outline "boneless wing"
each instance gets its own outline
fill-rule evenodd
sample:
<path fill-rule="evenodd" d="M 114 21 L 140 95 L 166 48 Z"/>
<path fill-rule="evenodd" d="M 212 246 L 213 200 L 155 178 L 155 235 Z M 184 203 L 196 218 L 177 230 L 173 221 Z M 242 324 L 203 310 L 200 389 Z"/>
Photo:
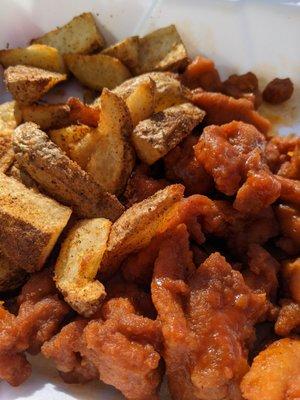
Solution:
<path fill-rule="evenodd" d="M 17 315 L 12 314 L 1 305 L 0 312 L 0 378 L 5 380 L 13 386 L 18 386 L 28 378 L 31 372 L 31 367 L 25 356 L 24 352 L 28 351 L 35 354 L 39 351 L 42 344 L 53 336 L 57 332 L 64 317 L 69 313 L 69 307 L 61 300 L 57 297 L 55 286 L 51 276 L 47 270 L 34 275 L 23 288 L 18 300 L 20 307 Z"/>
<path fill-rule="evenodd" d="M 243 395 L 246 400 L 298 400 L 300 392 L 300 340 L 287 338 L 276 341 L 263 351 L 255 358 L 250 370 L 243 379 L 241 386 Z"/>
<path fill-rule="evenodd" d="M 240 399 L 239 382 L 248 369 L 247 356 L 247 346 L 253 338 L 254 334 L 253 326 L 265 308 L 265 295 L 253 293 L 245 283 L 240 273 L 234 270 L 219 253 L 213 253 L 196 271 L 193 264 L 192 255 L 189 249 L 188 235 L 185 225 L 180 225 L 168 234 L 170 235 L 161 245 L 158 257 L 155 263 L 154 276 L 152 283 L 152 296 L 162 327 L 164 346 L 163 354 L 166 364 L 166 370 L 170 392 L 174 400 L 197 400 Z"/>

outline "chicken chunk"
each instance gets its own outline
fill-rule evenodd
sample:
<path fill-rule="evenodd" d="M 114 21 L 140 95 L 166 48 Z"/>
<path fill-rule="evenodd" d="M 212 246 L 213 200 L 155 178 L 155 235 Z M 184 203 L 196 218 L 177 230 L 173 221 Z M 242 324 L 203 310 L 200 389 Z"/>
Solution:
<path fill-rule="evenodd" d="M 1 305 L 0 312 L 0 378 L 5 380 L 13 386 L 18 386 L 30 376 L 31 372 L 31 367 L 26 358 L 24 351 L 28 351 L 35 354 L 39 351 L 42 344 L 53 336 L 57 332 L 64 317 L 69 313 L 69 307 L 57 297 L 55 286 L 51 276 L 47 270 L 36 274 L 25 284 L 19 297 L 20 308 L 16 316 L 10 313 Z"/>
<path fill-rule="evenodd" d="M 279 197 L 281 189 L 281 185 L 269 170 L 264 160 L 264 152 L 266 144 L 265 138 L 254 126 L 240 122 L 234 121 L 221 127 L 214 125 L 205 128 L 203 133 L 195 147 L 195 152 L 196 158 L 204 167 L 207 173 L 213 177 L 217 189 L 229 196 L 236 194 L 234 206 L 236 209 L 244 213 L 257 213 L 271 204 Z"/>
<path fill-rule="evenodd" d="M 299 376 L 300 368 L 300 339 L 290 339 L 286 338 L 277 341 L 273 343 L 264 350 L 255 358 L 250 370 L 243 379 L 241 386 L 243 397 L 247 400 L 296 400 L 299 398 L 300 384 Z"/>
<path fill-rule="evenodd" d="M 214 93 L 195 90 L 193 97 L 193 102 L 207 113 L 206 118 L 206 122 L 209 126 L 210 124 L 221 125 L 230 122 L 234 120 L 241 121 L 254 125 L 259 131 L 265 134 L 267 133 L 271 126 L 270 122 L 256 111 L 255 112 L 253 104 L 251 101 L 244 99 L 236 99 L 220 93 Z"/>
<path fill-rule="evenodd" d="M 196 271 L 193 264 L 192 257 L 189 247 L 187 231 L 185 225 L 179 225 L 162 244 L 155 265 L 152 286 L 152 296 L 162 327 L 164 342 L 163 354 L 166 364 L 168 383 L 172 397 L 179 400 L 240 399 L 239 382 L 248 369 L 247 358 L 247 347 L 254 337 L 254 331 L 253 326 L 265 308 L 265 295 L 253 293 L 245 283 L 240 273 L 233 270 L 219 253 L 213 253 Z"/>

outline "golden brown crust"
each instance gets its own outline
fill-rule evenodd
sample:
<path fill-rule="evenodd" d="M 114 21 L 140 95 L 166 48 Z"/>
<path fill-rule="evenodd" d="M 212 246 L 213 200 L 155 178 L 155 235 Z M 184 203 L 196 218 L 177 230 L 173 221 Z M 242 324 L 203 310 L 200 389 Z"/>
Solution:
<path fill-rule="evenodd" d="M 205 115 L 205 112 L 189 103 L 185 103 L 183 104 L 171 107 L 161 112 L 155 114 L 150 118 L 139 123 L 134 130 L 132 134 L 132 140 L 138 155 L 140 159 L 148 164 L 152 164 L 165 155 L 186 137 L 192 130 L 198 124 L 202 121 Z"/>
<path fill-rule="evenodd" d="M 42 187 L 46 191 L 59 201 L 72 207 L 75 213 L 79 216 L 85 218 L 103 217 L 112 220 L 116 220 L 122 213 L 124 208 L 116 197 L 106 192 L 97 184 L 92 179 L 89 175 L 80 168 L 78 164 L 69 159 L 48 137 L 43 131 L 39 130 L 37 125 L 33 123 L 24 123 L 15 130 L 14 139 L 14 148 L 18 162 Z"/>
<path fill-rule="evenodd" d="M 47 71 L 39 68 L 18 65 L 16 66 L 12 66 L 6 69 L 4 73 L 4 77 L 7 88 L 11 93 L 14 99 L 22 104 L 29 104 L 38 100 L 55 85 L 67 79 L 65 74 Z"/>
<path fill-rule="evenodd" d="M 61 232 L 66 225 L 71 214 L 71 210 L 44 196 L 32 191 L 19 182 L 1 173 L 0 174 L 0 249 L 7 258 L 14 264 L 30 272 L 40 269 L 48 256 Z"/>

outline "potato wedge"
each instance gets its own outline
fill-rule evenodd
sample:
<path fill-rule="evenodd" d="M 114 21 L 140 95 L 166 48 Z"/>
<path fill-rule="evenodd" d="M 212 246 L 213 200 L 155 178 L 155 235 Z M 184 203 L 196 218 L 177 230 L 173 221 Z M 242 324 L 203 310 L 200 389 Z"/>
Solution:
<path fill-rule="evenodd" d="M 79 164 L 84 170 L 90 158 L 92 151 L 95 149 L 96 141 L 95 129 L 91 128 L 86 125 L 72 125 L 67 127 L 55 130 L 49 131 L 49 136 L 54 143 L 58 146 L 74 161 Z"/>
<path fill-rule="evenodd" d="M 21 121 L 21 117 L 15 102 L 11 101 L 12 102 L 7 102 L 0 105 L 0 172 L 6 172 L 13 162 L 14 158 L 14 154 L 12 146 L 12 132 Z"/>
<path fill-rule="evenodd" d="M 105 49 L 101 53 L 118 59 L 134 74 L 139 64 L 139 36 L 132 36 Z"/>
<path fill-rule="evenodd" d="M 55 201 L 43 195 L 37 193 L 25 187 L 24 185 L 12 178 L 0 173 L 0 251 L 15 265 L 20 266 L 29 272 L 39 270 L 44 264 L 59 236 L 69 219 L 71 214 L 71 209 L 61 205 Z"/>
<path fill-rule="evenodd" d="M 133 149 L 129 141 L 132 130 L 132 123 L 129 111 L 122 99 L 108 90 L 104 89 L 100 99 L 101 115 L 100 123 L 96 135 L 96 143 L 95 148 L 91 155 L 86 167 L 86 171 L 106 190 L 111 193 L 120 194 L 123 190 L 134 166 L 135 159 Z"/>
<path fill-rule="evenodd" d="M 96 219 L 82 220 L 76 223 L 69 232 L 62 245 L 55 267 L 55 280 L 57 288 L 61 291 L 65 299 L 75 311 L 84 316 L 88 317 L 95 313 L 99 307 L 106 294 L 104 286 L 100 282 L 95 279 L 101 261 L 106 248 L 111 226 L 111 221 L 101 218 L 94 218 Z"/>
<path fill-rule="evenodd" d="M 65 25 L 49 32 L 42 36 L 31 41 L 33 43 L 44 44 L 56 48 L 61 54 L 68 53 L 75 53 L 86 54 L 100 49 L 104 47 L 105 41 L 97 27 L 94 19 L 92 13 L 84 13 L 75 17 Z"/>
<path fill-rule="evenodd" d="M 100 112 L 99 108 L 87 105 L 83 103 L 77 98 L 72 97 L 68 99 L 67 105 L 70 107 L 70 119 L 71 123 L 83 124 L 87 125 L 91 127 L 97 127 L 99 123 L 100 116 Z"/>
<path fill-rule="evenodd" d="M 167 109 L 159 113 L 154 114 L 150 119 L 142 121 L 136 126 L 132 134 L 132 141 L 135 147 L 136 152 L 141 160 L 150 165 L 152 164 L 165 155 L 190 133 L 194 127 L 202 121 L 205 115 L 205 112 L 189 103 L 185 103 Z"/>
<path fill-rule="evenodd" d="M 19 66 L 11 66 L 4 71 L 4 77 L 7 88 L 18 103 L 27 105 L 38 100 L 55 85 L 67 79 L 67 75 L 43 70 L 38 68 L 18 65 Z"/>
<path fill-rule="evenodd" d="M 58 128 L 64 126 L 68 124 L 70 120 L 70 107 L 65 104 L 32 104 L 30 105 L 20 106 L 20 110 L 23 122 L 33 122 L 37 124 L 43 130 Z"/>
<path fill-rule="evenodd" d="M 66 54 L 64 57 L 68 67 L 75 77 L 83 84 L 93 89 L 100 90 L 104 88 L 112 89 L 127 79 L 131 77 L 129 70 L 116 58 L 107 55 L 99 54 L 92 55 L 70 54 Z"/>
<path fill-rule="evenodd" d="M 247 400 L 285 400 L 292 399 L 297 400 L 299 391 L 296 388 L 299 381 L 300 361 L 300 340 L 296 338 L 295 339 L 285 338 L 280 340 L 275 341 L 264 350 L 255 358 L 249 371 L 242 380 L 241 387 L 243 398 Z M 295 395 L 291 393 L 293 386 L 295 390 Z M 292 396 L 287 395 L 290 392 Z"/>
<path fill-rule="evenodd" d="M 0 252 L 0 292 L 4 292 L 6 291 L 13 290 L 19 287 L 23 284 L 27 277 L 26 272 L 22 269 L 14 265 Z"/>
<path fill-rule="evenodd" d="M 146 82 L 149 78 L 154 81 L 156 86 L 155 101 L 155 112 L 163 111 L 163 110 L 172 106 L 184 103 L 191 98 L 191 93 L 188 88 L 184 87 L 177 78 L 177 75 L 172 73 L 166 72 L 150 72 L 127 80 L 113 90 L 113 92 L 121 97 L 126 100 L 138 86 L 142 83 Z M 97 103 L 97 99 L 95 102 Z"/>
<path fill-rule="evenodd" d="M 122 214 L 124 208 L 116 197 L 106 192 L 84 171 L 48 138 L 47 134 L 40 130 L 36 124 L 32 123 L 24 123 L 17 128 L 14 132 L 13 139 L 13 143 L 16 159 L 20 166 L 24 168 L 41 187 L 59 201 L 72 207 L 75 212 L 79 217 L 86 218 L 94 218 L 103 217 L 114 221 Z"/>
<path fill-rule="evenodd" d="M 33 45 L 23 48 L 5 49 L 0 51 L 0 63 L 4 68 L 8 68 L 9 66 L 22 65 L 31 66 L 51 71 L 63 73 L 67 72 L 63 57 L 56 48 L 41 44 L 33 44 Z"/>
<path fill-rule="evenodd" d="M 175 25 L 171 25 L 154 31 L 145 36 L 140 39 L 139 66 L 138 70 L 139 74 L 151 71 L 164 71 L 168 70 L 173 71 L 177 70 L 186 66 L 188 62 L 187 52 Z"/>
<path fill-rule="evenodd" d="M 0 131 L 8 130 L 12 130 L 16 128 L 18 126 L 17 125 L 21 123 L 21 116 L 15 101 L 11 101 L 1 104 L 0 105 Z"/>
<path fill-rule="evenodd" d="M 154 81 L 150 78 L 144 82 L 140 83 L 133 91 L 126 100 L 126 104 L 129 110 L 134 127 L 141 121 L 150 117 L 154 113 L 155 103 L 155 90 L 156 90 Z"/>
<path fill-rule="evenodd" d="M 38 193 L 40 192 L 38 186 L 38 184 L 33 179 L 26 171 L 24 168 L 20 167 L 18 163 L 15 160 L 10 167 L 6 172 L 6 175 L 11 177 L 18 181 L 28 188 L 32 189 Z"/>
<path fill-rule="evenodd" d="M 140 202 L 135 204 L 124 212 L 120 218 L 113 224 L 109 238 L 106 252 L 100 267 L 100 275 L 106 278 L 114 273 L 124 258 L 132 252 L 135 252 L 149 244 L 152 238 L 164 230 L 168 222 L 177 210 L 176 204 L 183 198 L 184 188 L 182 185 L 176 184 L 167 187 L 157 192 L 152 196 Z"/>

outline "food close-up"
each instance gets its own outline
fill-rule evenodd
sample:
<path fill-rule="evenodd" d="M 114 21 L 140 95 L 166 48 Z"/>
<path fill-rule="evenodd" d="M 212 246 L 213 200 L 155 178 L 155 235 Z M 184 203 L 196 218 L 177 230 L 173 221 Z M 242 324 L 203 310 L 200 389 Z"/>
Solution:
<path fill-rule="evenodd" d="M 273 121 L 260 111 L 264 106 L 286 107 L 297 88 L 289 76 L 275 76 L 263 86 L 254 70 L 222 77 L 214 61 L 201 53 L 192 57 L 175 25 L 163 26 L 144 35 L 133 35 L 109 46 L 92 13 L 86 12 L 38 37 L 27 37 L 27 46 L 0 50 L 4 84 L 13 99 L 0 105 L 0 379 L 15 387 L 24 384 L 34 372 L 31 363 L 32 355 L 42 357 L 56 369 L 57 376 L 70 385 L 100 381 L 115 388 L 128 400 L 165 400 L 160 391 L 163 381 L 172 400 L 300 400 L 300 132 L 286 135 L 274 134 Z M 71 83 L 81 85 L 84 96 L 71 96 L 64 102 L 49 102 L 46 95 Z"/>

